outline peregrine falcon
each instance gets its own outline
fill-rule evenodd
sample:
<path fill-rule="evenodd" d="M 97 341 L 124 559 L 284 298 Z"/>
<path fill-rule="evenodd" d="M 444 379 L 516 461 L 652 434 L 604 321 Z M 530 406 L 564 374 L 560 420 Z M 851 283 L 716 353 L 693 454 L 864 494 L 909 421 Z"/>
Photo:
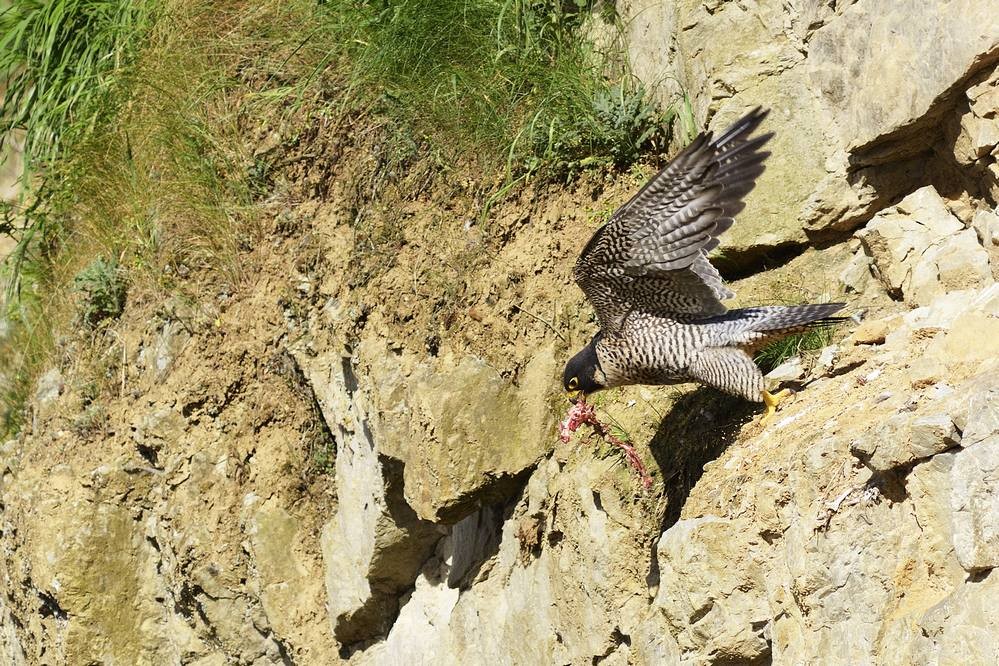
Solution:
<path fill-rule="evenodd" d="M 790 334 L 842 319 L 831 317 L 844 303 L 750 307 L 730 311 L 720 302 L 733 296 L 706 255 L 718 245 L 718 236 L 731 227 L 735 217 L 744 207 L 744 197 L 752 190 L 770 152 L 761 150 L 773 133 L 751 137 L 769 112 L 756 108 L 715 138 L 710 132 L 701 134 L 621 208 L 589 240 L 575 264 L 574 278 L 594 308 L 601 328 L 589 343 L 567 363 L 563 377 L 564 387 L 572 399 L 606 388 L 632 384 L 668 384 L 695 381 L 767 406 L 768 417 L 786 391 L 774 395 L 765 390 L 764 377 L 752 359 L 753 352 Z"/>

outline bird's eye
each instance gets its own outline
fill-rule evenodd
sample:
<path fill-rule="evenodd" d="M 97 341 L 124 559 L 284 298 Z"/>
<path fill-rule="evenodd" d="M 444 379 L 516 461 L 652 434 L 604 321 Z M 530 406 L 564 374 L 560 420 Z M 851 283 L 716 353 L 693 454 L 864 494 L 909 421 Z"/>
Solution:
<path fill-rule="evenodd" d="M 570 390 L 575 390 L 578 386 L 578 380 L 575 376 L 569 380 L 568 386 Z"/>

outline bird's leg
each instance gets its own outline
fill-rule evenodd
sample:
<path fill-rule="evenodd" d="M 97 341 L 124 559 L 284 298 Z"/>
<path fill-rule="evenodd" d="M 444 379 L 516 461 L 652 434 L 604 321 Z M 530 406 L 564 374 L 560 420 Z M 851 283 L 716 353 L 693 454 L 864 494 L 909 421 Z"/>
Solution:
<path fill-rule="evenodd" d="M 792 393 L 790 389 L 786 388 L 773 394 L 766 390 L 762 391 L 761 396 L 766 408 L 762 421 L 764 423 L 771 419 L 775 413 L 778 405 L 781 401 Z"/>

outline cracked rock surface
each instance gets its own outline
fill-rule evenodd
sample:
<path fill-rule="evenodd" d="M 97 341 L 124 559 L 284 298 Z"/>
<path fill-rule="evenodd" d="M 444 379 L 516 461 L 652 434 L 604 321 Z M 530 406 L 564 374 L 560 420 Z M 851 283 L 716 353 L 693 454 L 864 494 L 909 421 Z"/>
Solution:
<path fill-rule="evenodd" d="M 999 18 L 981 2 L 775 2 L 620 2 L 634 72 L 669 98 L 673 82 L 689 93 L 694 124 L 718 128 L 753 104 L 772 106 L 773 155 L 719 262 L 743 305 L 843 299 L 858 319 L 843 326 L 824 349 L 801 353 L 772 374 L 795 391 L 765 429 L 755 406 L 696 386 L 627 388 L 593 397 L 601 417 L 638 450 L 655 481 L 645 493 L 617 451 L 580 432 L 566 444 L 555 433 L 566 406 L 558 381 L 563 362 L 596 331 L 570 270 L 599 213 L 628 199 L 635 183 L 620 174 L 584 174 L 574 186 L 528 185 L 491 209 L 494 246 L 468 218 L 478 195 L 452 183 L 429 186 L 426 164 L 397 175 L 380 172 L 387 143 L 377 130 L 317 138 L 306 161 L 260 127 L 261 139 L 281 160 L 267 242 L 240 255 L 251 278 L 230 290 L 196 282 L 197 302 L 129 302 L 114 336 L 61 339 L 59 361 L 38 381 L 26 431 L 0 446 L 0 662 L 14 664 L 732 664 L 999 664 L 999 314 L 997 196 Z M 392 252 L 374 253 L 357 225 L 391 223 L 391 212 L 405 221 Z M 97 370 L 114 385 L 97 401 L 90 385 Z"/>

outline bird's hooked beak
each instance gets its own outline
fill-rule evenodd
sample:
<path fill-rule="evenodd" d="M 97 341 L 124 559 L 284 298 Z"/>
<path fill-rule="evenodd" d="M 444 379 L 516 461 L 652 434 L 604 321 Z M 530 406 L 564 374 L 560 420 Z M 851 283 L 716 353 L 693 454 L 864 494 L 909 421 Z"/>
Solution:
<path fill-rule="evenodd" d="M 566 394 L 570 402 L 575 403 L 579 402 L 581 399 L 585 401 L 585 395 L 582 391 L 577 389 L 578 390 L 570 390 L 566 392 Z"/>

